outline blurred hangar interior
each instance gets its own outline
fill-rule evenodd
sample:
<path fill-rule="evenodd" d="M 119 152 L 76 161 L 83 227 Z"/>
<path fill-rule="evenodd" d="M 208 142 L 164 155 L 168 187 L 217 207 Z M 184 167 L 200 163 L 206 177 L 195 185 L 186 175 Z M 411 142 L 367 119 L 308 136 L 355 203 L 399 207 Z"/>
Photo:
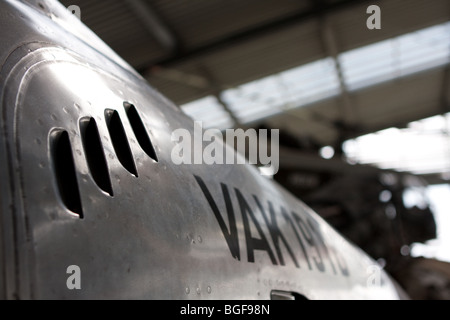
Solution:
<path fill-rule="evenodd" d="M 118 0 L 60 0 L 65 6 L 76 5 L 81 8 L 81 20 L 146 78 L 150 84 L 178 105 L 190 116 L 208 128 L 280 129 L 280 168 L 273 178 L 309 205 L 344 235 L 378 261 L 406 290 L 413 299 L 450 299 L 450 162 L 450 2 L 445 0 Z M 372 15 L 366 11 L 371 4 L 380 7 L 380 29 L 368 29 L 367 22 Z"/>

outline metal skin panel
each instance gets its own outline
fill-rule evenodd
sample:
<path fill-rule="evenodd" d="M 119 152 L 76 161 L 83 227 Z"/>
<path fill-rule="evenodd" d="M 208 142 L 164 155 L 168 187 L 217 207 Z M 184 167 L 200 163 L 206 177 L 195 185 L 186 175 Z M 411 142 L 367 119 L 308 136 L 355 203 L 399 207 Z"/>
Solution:
<path fill-rule="evenodd" d="M 54 1 L 43 2 L 45 9 L 17 1 L 1 1 L 0 6 L 1 69 L 0 76 L 1 90 L 0 155 L 2 239 L 1 296 L 10 299 L 269 299 L 272 290 L 297 293 L 311 299 L 398 299 L 398 294 L 388 276 L 382 271 L 379 284 L 371 285 L 369 271 L 375 263 L 357 248 L 347 242 L 304 204 L 249 165 L 174 165 L 170 156 L 174 145 L 170 136 L 175 129 L 186 128 L 193 132 L 193 122 L 153 89 L 122 61 L 109 51 L 104 54 L 98 41 L 78 24 L 79 33 L 93 38 L 81 40 L 55 23 L 54 13 L 61 19 L 75 23 L 70 15 Z M 82 208 L 82 218 L 68 209 L 59 191 L 52 151 L 53 135 L 64 129 L 69 137 Z M 113 192 L 112 196 L 100 189 L 94 179 L 81 138 L 80 120 L 92 117 L 96 122 Z M 127 171 L 119 159 L 108 129 L 107 110 L 115 110 L 121 119 L 137 172 L 136 176 Z M 126 114 L 124 102 L 135 106 L 158 157 L 157 162 L 144 152 Z M 70 290 L 67 286 L 67 267 L 78 265 L 81 271 L 81 290 Z"/>

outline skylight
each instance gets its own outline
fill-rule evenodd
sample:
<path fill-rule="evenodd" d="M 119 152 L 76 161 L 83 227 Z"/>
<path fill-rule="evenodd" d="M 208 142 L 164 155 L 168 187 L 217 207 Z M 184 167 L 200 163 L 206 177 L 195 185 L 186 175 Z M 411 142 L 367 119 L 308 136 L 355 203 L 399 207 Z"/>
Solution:
<path fill-rule="evenodd" d="M 215 97 L 209 96 L 182 106 L 183 110 L 194 119 L 204 121 L 204 126 L 222 129 L 233 126 L 235 117 L 242 124 L 247 124 L 282 112 L 294 108 L 305 106 L 329 98 L 337 96 L 341 93 L 340 85 L 336 67 L 336 63 L 340 64 L 346 89 L 350 91 L 354 91 L 450 63 L 450 22 L 449 22 L 410 33 L 339 54 L 337 60 L 330 58 L 323 59 L 223 91 L 221 98 L 227 106 L 229 113 Z"/>
<path fill-rule="evenodd" d="M 343 71 L 344 80 L 348 90 L 352 91 L 415 73 L 421 71 L 444 65 L 450 63 L 450 23 L 445 23 L 440 25 L 434 26 L 360 48 L 349 51 L 340 55 L 338 59 Z"/>
<path fill-rule="evenodd" d="M 213 128 L 224 129 L 232 127 L 234 123 L 231 116 L 219 102 L 214 96 L 208 96 L 183 105 L 182 104 L 181 108 L 184 112 L 194 120 L 203 122 L 203 127 L 208 128 Z"/>
<path fill-rule="evenodd" d="M 338 79 L 333 59 L 328 58 L 294 68 L 281 73 L 251 82 L 223 92 L 223 99 L 230 109 L 242 123 L 248 123 L 283 111 L 305 105 L 334 96 L 338 95 L 340 92 Z"/>

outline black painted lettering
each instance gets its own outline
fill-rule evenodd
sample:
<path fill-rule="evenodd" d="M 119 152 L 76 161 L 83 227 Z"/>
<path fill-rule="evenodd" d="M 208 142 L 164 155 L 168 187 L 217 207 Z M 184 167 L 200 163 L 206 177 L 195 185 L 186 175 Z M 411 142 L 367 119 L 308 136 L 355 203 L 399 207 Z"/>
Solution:
<path fill-rule="evenodd" d="M 282 243 L 297 268 L 301 268 L 298 259 L 287 239 L 278 225 L 275 211 L 272 203 L 268 200 L 268 211 L 266 211 L 257 196 L 253 195 L 254 200 L 261 213 L 270 234 L 277 255 L 276 257 L 264 233 L 249 204 L 239 190 L 235 188 L 235 192 L 238 202 L 242 217 L 247 249 L 247 258 L 249 262 L 255 262 L 255 250 L 267 251 L 273 265 L 286 265 L 281 248 Z M 324 260 L 328 260 L 334 273 L 337 274 L 337 269 L 333 260 L 337 263 L 338 268 L 343 276 L 349 276 L 349 269 L 345 259 L 332 245 L 328 247 L 322 234 L 319 222 L 308 216 L 303 217 L 294 212 L 288 213 L 284 207 L 280 207 L 281 213 L 286 223 L 290 224 L 293 231 L 310 270 L 312 270 L 309 254 L 313 257 L 314 263 L 318 270 L 324 273 L 325 269 Z M 221 183 L 221 189 L 226 209 L 228 220 L 228 227 L 212 195 L 203 180 L 199 177 L 194 175 L 196 180 L 207 200 L 215 216 L 229 249 L 231 254 L 235 259 L 240 260 L 240 250 L 236 219 L 230 194 L 227 185 Z M 254 238 L 251 233 L 256 231 L 260 238 Z M 308 251 L 305 245 L 304 240 L 308 245 Z"/>
<path fill-rule="evenodd" d="M 246 240 L 248 261 L 251 262 L 255 262 L 254 253 L 255 250 L 262 250 L 267 252 L 273 264 L 277 266 L 277 261 L 261 228 L 250 207 L 245 199 L 239 190 L 235 189 L 236 194 L 240 208 L 242 216 Z M 248 217 L 249 215 L 260 237 L 259 239 L 252 236 Z"/>
<path fill-rule="evenodd" d="M 312 231 L 318 240 L 322 249 L 324 250 L 325 254 L 325 255 L 328 259 L 332 268 L 334 274 L 336 274 L 336 270 L 332 259 L 327 246 L 321 232 L 320 231 L 320 227 L 317 222 L 311 219 L 308 219 L 308 224 L 310 227 Z"/>
<path fill-rule="evenodd" d="M 343 276 L 349 276 L 350 274 L 346 261 L 340 252 L 338 252 L 332 245 L 331 247 L 330 245 L 329 250 L 334 256 L 336 258 L 337 264 Z"/>
<path fill-rule="evenodd" d="M 324 264 L 323 261 L 321 254 L 319 250 L 319 247 L 312 235 L 308 227 L 303 220 L 297 213 L 293 212 L 292 211 L 292 216 L 293 216 L 298 228 L 302 234 L 308 245 L 314 249 L 315 249 L 316 254 L 313 258 L 314 261 L 316 266 L 319 271 L 324 272 L 325 270 Z"/>
<path fill-rule="evenodd" d="M 196 180 L 204 194 L 218 222 L 231 254 L 235 259 L 240 260 L 240 252 L 237 229 L 235 216 L 229 192 L 227 187 L 225 184 L 221 184 L 222 191 L 224 199 L 226 205 L 226 209 L 228 217 L 229 225 L 229 231 L 222 216 L 213 198 L 208 189 L 203 181 L 200 177 L 194 175 Z"/>
<path fill-rule="evenodd" d="M 302 250 L 304 256 L 308 264 L 308 268 L 311 270 L 312 268 L 308 255 L 302 240 L 301 239 L 299 234 L 298 233 L 294 223 L 291 218 L 288 214 L 284 207 L 281 207 L 281 212 L 284 218 L 291 226 L 292 230 L 293 230 L 298 241 Z"/>
<path fill-rule="evenodd" d="M 288 252 L 296 267 L 299 268 L 299 264 L 291 248 L 283 234 L 281 232 L 278 226 L 274 209 L 272 203 L 268 201 L 270 217 L 270 221 L 262 205 L 257 197 L 253 195 L 254 199 L 257 204 L 259 208 L 270 233 L 280 264 L 284 266 L 285 264 L 284 258 L 281 251 L 280 244 L 280 240 L 284 245 Z"/>

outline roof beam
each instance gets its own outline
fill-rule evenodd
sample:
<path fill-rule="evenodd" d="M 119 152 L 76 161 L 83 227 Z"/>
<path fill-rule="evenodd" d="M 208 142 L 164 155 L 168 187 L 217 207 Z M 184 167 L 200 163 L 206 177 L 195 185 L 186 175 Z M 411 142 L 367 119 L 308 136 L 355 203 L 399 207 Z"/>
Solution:
<path fill-rule="evenodd" d="M 341 135 L 337 141 L 339 144 L 347 138 L 347 135 L 354 133 L 353 131 L 357 131 L 358 123 L 356 109 L 350 97 L 350 94 L 344 79 L 343 71 L 338 59 L 339 51 L 333 30 L 327 17 L 321 17 L 320 20 L 321 25 L 320 28 L 321 36 L 326 53 L 329 56 L 333 59 L 334 65 L 337 75 L 341 94 L 338 99 L 341 117 L 338 123 L 340 123 L 339 134 Z"/>
<path fill-rule="evenodd" d="M 190 87 L 190 88 L 197 89 L 204 91 L 211 88 L 211 84 L 209 80 L 203 76 L 178 70 L 178 69 L 160 67 L 155 65 L 148 73 L 144 75 L 145 77 L 152 76 L 156 78 L 159 78 L 167 80 Z"/>
<path fill-rule="evenodd" d="M 146 3 L 142 0 L 125 0 L 126 3 L 134 13 L 139 21 L 141 22 L 146 29 L 158 42 L 163 48 L 169 52 L 175 52 L 178 48 L 179 44 L 178 43 L 177 38 L 167 25 L 163 22 L 153 9 Z"/>
<path fill-rule="evenodd" d="M 190 49 L 180 50 L 171 56 L 162 59 L 157 61 L 152 61 L 145 65 L 137 66 L 138 73 L 146 73 L 147 69 L 155 65 L 167 66 L 202 57 L 204 55 L 213 51 L 219 50 L 249 41 L 252 39 L 263 36 L 269 33 L 286 29 L 313 18 L 348 8 L 354 5 L 361 5 L 365 3 L 372 3 L 374 0 L 340 0 L 325 5 L 312 7 L 308 10 L 293 13 L 290 17 L 285 17 L 262 26 L 258 26 L 245 31 L 229 35 L 212 42 L 205 45 Z"/>
<path fill-rule="evenodd" d="M 197 69 L 198 68 L 201 74 L 209 81 L 210 87 L 213 93 L 217 100 L 222 106 L 225 110 L 230 116 L 234 123 L 234 127 L 241 127 L 242 125 L 239 120 L 229 106 L 222 98 L 222 93 L 225 88 L 219 83 L 209 69 L 204 65 L 198 65 Z"/>
<path fill-rule="evenodd" d="M 339 132 L 340 136 L 337 142 L 339 144 L 344 140 L 346 140 L 346 136 L 358 131 L 357 128 L 357 120 L 355 107 L 350 98 L 350 94 L 344 79 L 342 67 L 338 59 L 339 53 L 340 53 L 334 32 L 329 19 L 326 14 L 320 14 L 318 17 L 320 25 L 320 37 L 322 41 L 325 53 L 333 59 L 334 65 L 338 78 L 340 90 L 339 104 L 341 117 L 338 121 L 334 121 L 335 125 L 334 126 Z M 312 6 L 318 8 L 325 7 L 328 3 L 324 0 L 310 0 Z"/>

